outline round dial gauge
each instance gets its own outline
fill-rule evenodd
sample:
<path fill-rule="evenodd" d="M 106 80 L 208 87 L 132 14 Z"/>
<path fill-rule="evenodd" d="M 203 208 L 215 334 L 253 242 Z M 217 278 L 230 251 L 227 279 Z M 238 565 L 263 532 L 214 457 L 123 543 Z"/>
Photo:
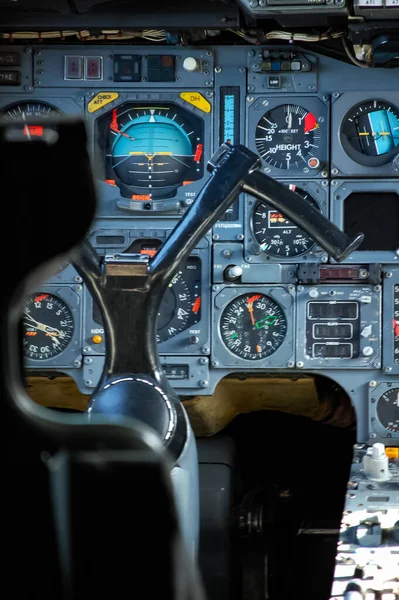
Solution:
<path fill-rule="evenodd" d="M 128 102 L 122 105 L 98 119 L 98 141 L 105 158 L 106 172 L 106 181 L 113 182 L 119 186 L 122 196 L 136 200 L 149 201 L 153 199 L 173 197 L 178 187 L 200 179 L 203 174 L 203 121 L 199 117 L 172 103 L 153 104 Z"/>
<path fill-rule="evenodd" d="M 223 341 L 229 350 L 234 354 L 246 360 L 260 360 L 268 357 L 275 353 L 284 341 L 287 331 L 287 321 L 283 310 L 275 300 L 262 294 L 254 293 L 247 293 L 234 300 L 224 309 L 221 319 L 220 328 Z"/>
<path fill-rule="evenodd" d="M 198 323 L 200 315 L 200 284 L 195 282 L 190 288 L 181 269 L 174 277 L 167 289 L 163 297 L 158 314 L 157 327 L 157 342 L 164 342 L 185 330 L 190 326 Z"/>
<path fill-rule="evenodd" d="M 59 117 L 61 113 L 56 109 L 48 104 L 43 102 L 32 101 L 30 102 L 23 102 L 11 105 L 2 111 L 1 118 L 10 121 L 28 121 L 31 119 L 45 118 L 44 119 L 50 118 L 54 119 Z M 24 133 L 29 139 L 43 136 L 43 125 L 28 124 L 24 126 Z"/>
<path fill-rule="evenodd" d="M 377 406 L 377 416 L 382 425 L 389 431 L 397 433 L 399 432 L 399 388 L 392 388 L 386 392 L 379 398 Z"/>
<path fill-rule="evenodd" d="M 354 161 L 365 166 L 381 166 L 390 162 L 399 152 L 399 109 L 385 101 L 371 100 L 359 104 L 352 108 L 344 117 L 341 128 L 341 139 L 344 150 Z"/>
<path fill-rule="evenodd" d="M 255 134 L 255 141 L 257 149 L 262 159 L 273 167 L 285 170 L 306 168 L 317 169 L 320 165 L 320 159 L 318 155 L 321 143 L 321 135 L 319 125 L 316 116 L 301 106 L 297 105 L 286 104 L 277 107 L 265 113 L 258 123 Z"/>
<path fill-rule="evenodd" d="M 25 306 L 23 317 L 23 345 L 24 355 L 28 358 L 36 360 L 44 360 L 53 358 L 63 352 L 67 347 L 72 339 L 74 331 L 74 321 L 72 313 L 70 309 L 62 299 L 54 295 L 47 293 L 37 293 L 30 296 Z"/>
<path fill-rule="evenodd" d="M 270 256 L 287 258 L 296 257 L 302 255 L 310 250 L 314 247 L 315 243 L 305 232 L 289 220 L 280 212 L 265 202 L 258 202 L 254 209 L 252 217 L 252 229 L 254 237 L 259 244 L 262 250 Z M 294 185 L 290 185 L 289 188 L 294 191 L 320 211 L 319 205 L 308 193 Z"/>

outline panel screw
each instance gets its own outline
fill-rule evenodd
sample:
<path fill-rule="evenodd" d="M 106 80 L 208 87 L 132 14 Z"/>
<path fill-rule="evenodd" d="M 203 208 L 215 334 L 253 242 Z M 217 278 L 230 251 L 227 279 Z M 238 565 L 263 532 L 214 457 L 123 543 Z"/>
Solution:
<path fill-rule="evenodd" d="M 202 357 L 199 359 L 199 363 L 202 365 L 207 365 L 208 363 L 208 359 L 204 357 Z"/>
<path fill-rule="evenodd" d="M 302 361 L 298 361 L 296 364 L 297 368 L 302 368 L 304 367 L 304 363 Z"/>
<path fill-rule="evenodd" d="M 39 80 L 35 80 L 34 84 L 37 86 L 40 86 L 41 85 L 41 81 Z"/>
<path fill-rule="evenodd" d="M 219 366 L 219 362 L 217 361 L 212 361 L 211 363 L 212 367 L 217 367 Z"/>
<path fill-rule="evenodd" d="M 327 187 L 328 185 L 328 181 L 324 180 L 321 183 L 322 187 Z M 328 175 L 327 171 L 323 171 L 322 174 L 323 177 L 327 177 Z"/>
<path fill-rule="evenodd" d="M 263 100 L 262 103 L 263 106 L 267 107 L 269 105 L 269 101 L 267 100 Z"/>
<path fill-rule="evenodd" d="M 201 350 L 203 354 L 209 354 L 210 352 L 210 348 L 206 347 L 203 347 Z"/>
<path fill-rule="evenodd" d="M 217 285 L 213 286 L 213 291 L 218 291 L 219 290 L 219 286 L 215 286 Z"/>
<path fill-rule="evenodd" d="M 321 258 L 321 262 L 323 263 L 327 263 L 327 258 L 328 257 L 324 256 L 322 257 Z"/>
<path fill-rule="evenodd" d="M 339 181 L 337 180 L 332 180 L 331 185 L 335 187 L 339 185 Z M 340 198 L 336 198 L 334 199 L 338 199 Z"/>
<path fill-rule="evenodd" d="M 212 237 L 213 240 L 215 241 L 219 240 L 220 236 L 217 234 L 213 234 Z"/>
<path fill-rule="evenodd" d="M 304 291 L 304 287 L 302 286 L 298 286 L 297 290 L 299 291 L 297 292 L 301 292 Z"/>
<path fill-rule="evenodd" d="M 211 81 L 207 81 L 206 80 L 205 85 L 210 86 L 212 85 L 212 82 Z"/>
<path fill-rule="evenodd" d="M 249 53 L 248 51 L 248 56 L 250 57 L 254 57 L 255 55 L 255 53 L 252 49 Z"/>
<path fill-rule="evenodd" d="M 334 176 L 338 175 L 339 172 L 337 168 L 333 168 L 332 170 L 331 168 L 331 175 Z"/>
<path fill-rule="evenodd" d="M 309 91 L 312 92 L 316 91 L 316 86 L 314 85 L 309 85 L 308 88 Z"/>
<path fill-rule="evenodd" d="M 384 371 L 386 372 L 384 373 L 388 373 L 392 372 L 392 367 L 388 366 L 389 367 L 385 367 Z"/>
<path fill-rule="evenodd" d="M 374 380 L 373 380 L 369 382 L 369 387 L 372 387 L 373 388 L 377 386 L 377 382 Z"/>
<path fill-rule="evenodd" d="M 91 360 L 93 359 L 89 357 L 85 357 L 84 360 L 84 364 L 90 364 L 94 361 Z"/>
<path fill-rule="evenodd" d="M 28 47 L 26 48 L 25 48 L 24 52 L 27 54 L 31 54 L 32 52 L 32 48 Z"/>
<path fill-rule="evenodd" d="M 246 99 L 248 103 L 249 103 L 253 102 L 254 98 L 255 97 L 249 96 L 248 95 Z"/>
<path fill-rule="evenodd" d="M 242 234 L 238 234 L 237 236 L 237 240 L 241 241 L 244 240 L 244 235 Z"/>
<path fill-rule="evenodd" d="M 359 273 L 360 278 L 364 279 L 368 277 L 369 273 L 366 269 L 361 269 Z"/>
<path fill-rule="evenodd" d="M 334 99 L 338 99 L 340 96 L 341 95 L 337 92 L 334 92 L 332 95 Z"/>
<path fill-rule="evenodd" d="M 206 388 L 209 384 L 210 383 L 206 380 L 200 380 L 199 382 L 199 386 L 202 388 Z"/>
<path fill-rule="evenodd" d="M 82 279 L 79 275 L 74 278 L 75 282 L 80 283 L 82 282 Z"/>
<path fill-rule="evenodd" d="M 89 347 L 84 347 L 83 352 L 85 353 L 89 353 L 91 352 L 91 348 Z"/>
<path fill-rule="evenodd" d="M 28 85 L 29 86 L 24 86 L 24 90 L 27 92 L 31 92 L 33 91 L 33 87 Z"/>
<path fill-rule="evenodd" d="M 83 288 L 82 287 L 81 285 L 78 285 L 74 287 L 75 291 L 80 292 L 81 292 Z"/>
<path fill-rule="evenodd" d="M 381 285 L 376 285 L 375 287 L 374 285 L 374 289 L 376 292 L 380 292 L 381 290 Z"/>
<path fill-rule="evenodd" d="M 210 57 L 211 56 L 213 56 L 213 53 L 211 51 L 207 51 L 206 54 L 206 55 Z"/>
<path fill-rule="evenodd" d="M 223 250 L 222 255 L 225 258 L 231 258 L 232 254 L 230 250 Z"/>
<path fill-rule="evenodd" d="M 240 73 L 245 73 L 245 67 L 240 67 L 239 70 Z"/>
<path fill-rule="evenodd" d="M 213 97 L 213 92 L 208 90 L 208 91 L 205 92 L 206 97 L 211 98 Z"/>
<path fill-rule="evenodd" d="M 394 273 L 387 271 L 389 272 L 385 272 L 385 277 L 389 279 L 390 278 L 392 278 L 393 274 Z"/>
<path fill-rule="evenodd" d="M 377 436 L 377 434 L 373 433 L 371 433 L 369 437 L 371 438 L 369 439 L 375 439 Z"/>
<path fill-rule="evenodd" d="M 218 66 L 216 67 L 214 68 L 216 69 L 214 69 L 216 73 L 220 73 L 222 72 L 222 68 Z"/>
<path fill-rule="evenodd" d="M 376 361 L 373 365 L 375 369 L 380 369 L 381 367 L 381 363 L 377 362 Z"/>
<path fill-rule="evenodd" d="M 74 365 L 76 368 L 80 368 L 81 366 L 81 361 L 79 359 L 75 359 L 74 361 Z"/>
<path fill-rule="evenodd" d="M 256 88 L 252 85 L 248 85 L 250 86 L 247 86 L 247 90 L 250 92 L 254 91 L 255 89 Z"/>
<path fill-rule="evenodd" d="M 89 387 L 92 386 L 92 381 L 88 379 L 89 380 L 85 380 L 85 385 Z"/>
<path fill-rule="evenodd" d="M 288 367 L 289 368 L 294 368 L 295 364 L 293 361 L 289 361 L 287 365 Z"/>

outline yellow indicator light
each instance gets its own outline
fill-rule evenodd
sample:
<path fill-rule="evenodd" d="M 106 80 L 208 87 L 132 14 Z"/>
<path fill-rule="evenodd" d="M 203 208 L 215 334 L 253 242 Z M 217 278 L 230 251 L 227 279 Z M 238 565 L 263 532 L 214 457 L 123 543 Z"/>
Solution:
<path fill-rule="evenodd" d="M 198 92 L 181 92 L 180 95 L 181 98 L 188 103 L 194 106 L 203 112 L 207 113 L 211 113 L 211 104 Z"/>
<path fill-rule="evenodd" d="M 88 112 L 93 113 L 107 105 L 115 100 L 119 97 L 119 94 L 115 92 L 99 92 L 88 104 Z"/>
<path fill-rule="evenodd" d="M 386 447 L 385 451 L 388 458 L 394 459 L 398 459 L 399 457 L 399 447 Z"/>
<path fill-rule="evenodd" d="M 92 339 L 93 343 L 98 344 L 99 344 L 103 341 L 103 337 L 101 335 L 97 334 L 98 335 L 94 335 Z"/>

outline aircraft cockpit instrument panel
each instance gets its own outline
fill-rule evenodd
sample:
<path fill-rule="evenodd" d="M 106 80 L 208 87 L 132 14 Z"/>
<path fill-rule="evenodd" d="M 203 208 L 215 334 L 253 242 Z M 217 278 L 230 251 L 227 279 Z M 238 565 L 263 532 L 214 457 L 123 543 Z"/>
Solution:
<path fill-rule="evenodd" d="M 181 396 L 211 395 L 222 378 L 234 373 L 319 373 L 339 383 L 350 396 L 358 414 L 358 438 L 364 442 L 399 438 L 398 411 L 399 367 L 399 80 L 392 69 L 364 69 L 291 44 L 195 46 L 106 44 L 45 44 L 3 46 L 0 50 L 0 116 L 6 121 L 26 120 L 21 134 L 32 137 L 44 135 L 46 118 L 62 115 L 85 117 L 99 203 L 88 238 L 99 256 L 116 253 L 154 255 L 207 180 L 207 161 L 222 142 L 245 145 L 258 154 L 262 170 L 290 188 L 349 234 L 365 233 L 364 244 L 341 264 L 335 263 L 307 234 L 271 205 L 243 194 L 206 235 L 172 280 L 159 311 L 157 336 L 163 367 L 172 384 Z M 96 386 L 104 365 L 105 347 L 104 331 L 98 309 L 72 264 L 61 264 L 59 270 L 27 297 L 23 321 L 23 346 L 27 371 L 44 374 L 66 373 L 74 378 L 82 392 L 90 394 Z M 345 1 L 331 11 L 345 12 Z M 39 116 L 41 124 L 30 122 Z M 71 156 L 70 177 L 74 176 Z"/>

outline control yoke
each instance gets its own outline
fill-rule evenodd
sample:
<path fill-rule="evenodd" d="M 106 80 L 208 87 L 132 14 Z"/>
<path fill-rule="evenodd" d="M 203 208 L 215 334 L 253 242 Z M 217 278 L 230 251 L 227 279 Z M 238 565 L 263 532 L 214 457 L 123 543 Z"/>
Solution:
<path fill-rule="evenodd" d="M 142 374 L 148 374 L 156 388 L 165 390 L 172 406 L 179 410 L 180 402 L 165 376 L 160 364 L 156 341 L 156 324 L 160 303 L 167 287 L 181 263 L 185 260 L 201 238 L 206 235 L 214 224 L 241 193 L 245 192 L 269 203 L 303 229 L 324 249 L 338 261 L 342 260 L 360 245 L 364 236 L 360 234 L 352 239 L 334 225 L 304 199 L 287 188 L 259 171 L 260 162 L 258 156 L 243 146 L 232 147 L 225 144 L 215 153 L 208 166 L 212 174 L 192 205 L 179 222 L 153 258 L 135 254 L 118 254 L 104 257 L 101 269 L 98 257 L 87 242 L 84 246 L 80 262 L 76 265 L 98 304 L 103 315 L 106 338 L 106 358 L 102 379 L 91 400 L 89 412 L 114 413 L 136 415 L 138 410 L 143 421 L 154 426 L 154 417 L 143 413 L 143 403 L 136 393 L 138 389 L 137 377 L 142 387 Z M 146 407 L 164 404 L 155 392 L 151 402 L 144 403 Z M 155 429 L 166 430 L 168 426 L 165 409 L 165 421 Z M 127 376 L 122 380 L 120 374 L 134 375 L 136 381 L 131 381 Z M 161 409 L 156 409 L 157 419 Z M 176 414 L 175 423 L 179 421 Z"/>

